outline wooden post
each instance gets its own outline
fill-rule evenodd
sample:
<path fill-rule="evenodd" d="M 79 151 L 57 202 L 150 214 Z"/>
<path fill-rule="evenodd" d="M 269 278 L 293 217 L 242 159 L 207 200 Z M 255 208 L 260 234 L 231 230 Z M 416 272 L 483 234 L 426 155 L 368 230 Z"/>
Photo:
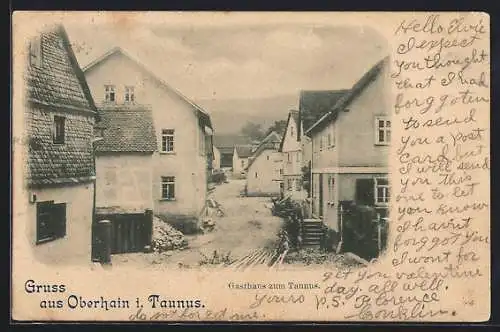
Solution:
<path fill-rule="evenodd" d="M 337 255 L 341 250 L 343 246 L 344 235 L 343 218 L 343 205 L 341 204 L 339 204 L 339 226 L 340 240 L 337 247 L 336 251 Z"/>
<path fill-rule="evenodd" d="M 377 213 L 377 238 L 378 252 L 377 257 L 380 256 L 381 250 L 382 250 L 382 246 L 381 241 L 382 241 L 381 228 L 381 220 L 380 213 Z"/>
<path fill-rule="evenodd" d="M 339 221 L 340 229 L 340 241 L 343 242 L 344 235 L 343 224 L 343 207 L 344 206 L 340 205 L 340 223 Z"/>
<path fill-rule="evenodd" d="M 107 220 L 102 220 L 98 222 L 97 229 L 97 244 L 96 253 L 99 260 L 102 264 L 111 264 L 111 242 L 112 238 L 111 229 L 112 225 L 111 221 Z"/>
<path fill-rule="evenodd" d="M 146 209 L 144 215 L 144 222 L 142 226 L 145 228 L 143 230 L 144 238 L 143 248 L 146 252 L 149 251 L 152 244 L 153 222 L 153 211 L 150 209 Z"/>

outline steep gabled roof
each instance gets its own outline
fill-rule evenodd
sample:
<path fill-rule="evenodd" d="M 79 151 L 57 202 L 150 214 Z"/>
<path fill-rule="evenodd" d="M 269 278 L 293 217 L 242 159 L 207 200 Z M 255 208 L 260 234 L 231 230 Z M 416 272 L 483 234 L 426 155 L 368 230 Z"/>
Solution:
<path fill-rule="evenodd" d="M 27 124 L 26 133 L 29 138 L 29 143 L 27 147 L 26 174 L 27 183 L 31 186 L 88 182 L 95 174 L 93 156 L 90 143 L 92 136 L 92 121 L 86 121 L 84 117 L 99 119 L 91 94 L 83 74 L 77 62 L 67 35 L 62 25 L 54 25 L 45 29 L 38 34 L 40 49 L 40 63 L 35 65 L 26 64 L 24 74 L 26 94 L 26 100 L 29 106 L 25 110 Z M 65 137 L 65 144 L 54 144 L 52 136 L 53 116 L 52 110 L 62 113 L 69 112 L 78 112 L 78 118 L 74 120 L 70 119 L 67 126 Z M 44 111 L 34 112 L 31 110 L 44 107 Z"/>
<path fill-rule="evenodd" d="M 376 64 L 355 83 L 349 92 L 340 98 L 336 104 L 329 112 L 325 114 L 312 125 L 309 129 L 305 130 L 305 134 L 309 135 L 316 132 L 324 127 L 330 120 L 334 120 L 340 111 L 344 109 L 365 90 L 366 87 L 377 78 L 382 71 L 383 67 L 387 65 L 389 59 L 389 55 Z"/>
<path fill-rule="evenodd" d="M 247 158 L 251 156 L 252 154 L 252 145 L 236 145 L 235 148 L 237 154 L 239 158 Z"/>
<path fill-rule="evenodd" d="M 350 90 L 346 89 L 340 90 L 307 91 L 301 91 L 299 103 L 299 125 L 298 135 L 300 138 L 302 134 L 301 130 L 307 131 L 314 123 L 333 108 L 340 98 L 346 94 Z"/>
<path fill-rule="evenodd" d="M 115 55 L 123 55 L 134 63 L 145 73 L 149 76 L 156 80 L 160 85 L 179 96 L 183 100 L 191 106 L 200 120 L 202 120 L 203 124 L 213 129 L 211 121 L 210 116 L 205 110 L 188 98 L 179 91 L 160 78 L 151 70 L 145 65 L 125 51 L 121 47 L 116 47 L 96 59 L 84 67 L 83 70 L 84 73 L 89 73 L 100 64 L 104 62 L 111 57 Z"/>
<path fill-rule="evenodd" d="M 299 119 L 299 111 L 294 110 L 290 110 L 288 116 L 287 121 L 281 142 L 280 145 L 279 150 L 281 153 L 283 148 L 284 142 L 285 140 L 288 135 L 288 129 L 290 120 L 292 120 L 295 122 L 297 130 L 296 139 L 297 141 L 300 140 Z"/>
<path fill-rule="evenodd" d="M 105 129 L 103 133 L 103 140 L 96 143 L 96 152 L 140 152 L 151 153 L 157 150 L 157 144 L 151 109 L 142 108 L 130 109 L 113 109 L 100 109 L 99 112 L 101 116 L 101 124 Z"/>
<path fill-rule="evenodd" d="M 95 104 L 83 73 L 78 63 L 70 43 L 67 33 L 62 25 L 56 25 L 40 33 L 40 37 L 41 66 L 28 66 L 25 74 L 28 101 L 50 106 L 54 106 L 62 108 L 74 108 L 92 112 L 97 116 Z M 56 40 L 58 37 L 60 42 Z"/>
<path fill-rule="evenodd" d="M 275 148 L 276 144 L 277 144 L 281 142 L 281 137 L 277 132 L 273 131 L 267 135 L 262 141 L 257 148 L 253 154 L 249 159 L 249 162 L 247 167 L 245 168 L 248 170 L 255 160 L 260 156 L 263 151 L 268 150 L 278 150 Z"/>

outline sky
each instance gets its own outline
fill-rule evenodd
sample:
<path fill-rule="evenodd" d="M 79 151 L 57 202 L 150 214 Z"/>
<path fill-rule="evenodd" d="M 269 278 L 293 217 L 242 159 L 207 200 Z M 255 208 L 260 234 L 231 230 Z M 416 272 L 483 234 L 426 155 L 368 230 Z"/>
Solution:
<path fill-rule="evenodd" d="M 298 94 L 300 90 L 324 90 L 349 88 L 373 65 L 388 54 L 386 41 L 370 28 L 359 26 L 341 26 L 295 23 L 240 24 L 228 25 L 192 25 L 152 24 L 128 22 L 124 24 L 98 23 L 89 25 L 72 21 L 64 24 L 81 67 L 118 45 L 138 59 L 160 77 L 192 100 L 217 99 L 240 99 L 262 98 L 279 95 Z"/>

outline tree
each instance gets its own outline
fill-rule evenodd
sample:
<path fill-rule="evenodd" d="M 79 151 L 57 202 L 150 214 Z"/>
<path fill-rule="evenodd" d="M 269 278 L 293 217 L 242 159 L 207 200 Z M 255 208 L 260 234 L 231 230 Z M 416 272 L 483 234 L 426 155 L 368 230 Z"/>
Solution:
<path fill-rule="evenodd" d="M 247 121 L 247 122 L 241 129 L 241 134 L 245 136 L 247 136 L 254 140 L 261 140 L 264 136 L 264 132 L 261 124 L 250 122 L 252 121 Z"/>
<path fill-rule="evenodd" d="M 274 122 L 268 129 L 266 133 L 266 136 L 273 131 L 277 132 L 279 135 L 283 135 L 286 129 L 287 121 L 285 120 L 276 120 L 278 121 L 274 121 Z"/>

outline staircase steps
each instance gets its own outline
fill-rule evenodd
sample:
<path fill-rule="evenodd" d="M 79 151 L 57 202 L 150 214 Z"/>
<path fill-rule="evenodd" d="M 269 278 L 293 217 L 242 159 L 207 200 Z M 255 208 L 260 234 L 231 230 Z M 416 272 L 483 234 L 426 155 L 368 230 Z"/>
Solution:
<path fill-rule="evenodd" d="M 307 219 L 302 222 L 302 246 L 307 247 L 319 247 L 323 236 L 324 235 L 323 224 L 320 220 L 307 220 Z"/>

